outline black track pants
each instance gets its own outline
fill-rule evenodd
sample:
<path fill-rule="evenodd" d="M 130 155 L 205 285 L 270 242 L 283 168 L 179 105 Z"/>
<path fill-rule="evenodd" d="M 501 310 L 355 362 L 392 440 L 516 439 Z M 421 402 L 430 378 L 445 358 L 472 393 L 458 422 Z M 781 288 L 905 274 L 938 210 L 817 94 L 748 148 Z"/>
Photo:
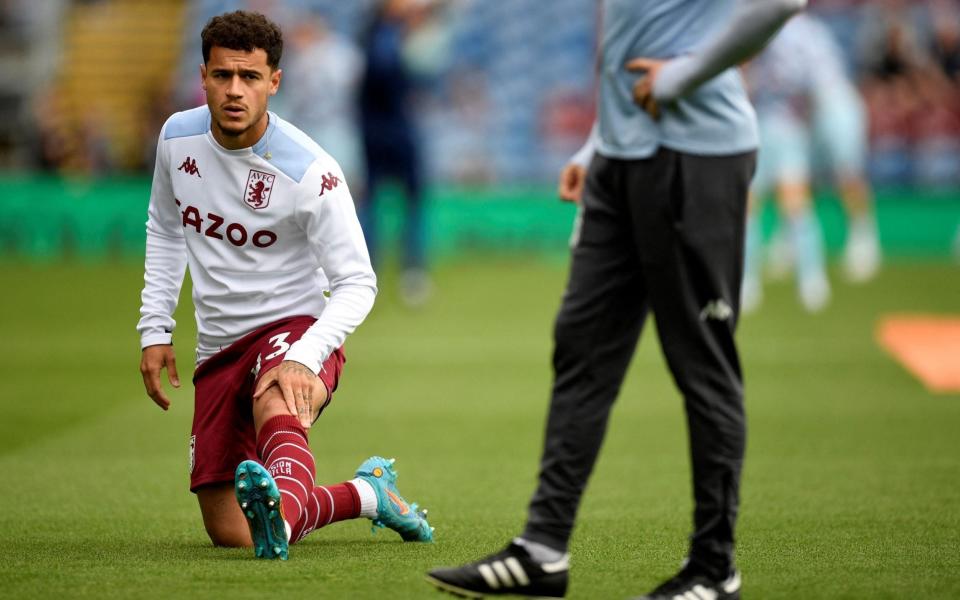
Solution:
<path fill-rule="evenodd" d="M 575 231 L 570 276 L 555 325 L 554 380 L 538 487 L 530 505 L 525 537 L 563 550 L 567 546 L 581 498 L 602 443 L 610 411 L 635 348 L 648 311 L 653 311 L 662 350 L 685 403 L 692 463 L 695 510 L 690 559 L 721 576 L 732 564 L 740 479 L 745 443 L 742 378 L 734 336 L 739 310 L 747 191 L 755 162 L 755 153 L 727 156 L 698 156 L 662 149 L 650 159 L 622 160 L 595 156 L 588 172 L 579 231 Z M 666 498 L 676 491 L 662 490 Z"/>

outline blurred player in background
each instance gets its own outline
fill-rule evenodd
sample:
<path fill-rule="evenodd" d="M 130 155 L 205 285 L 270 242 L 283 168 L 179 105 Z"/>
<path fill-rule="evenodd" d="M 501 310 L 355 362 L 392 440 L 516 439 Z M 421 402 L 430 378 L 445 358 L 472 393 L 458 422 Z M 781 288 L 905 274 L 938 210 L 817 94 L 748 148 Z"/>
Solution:
<path fill-rule="evenodd" d="M 788 24 L 785 30 L 798 29 L 797 37 L 806 39 L 804 46 L 810 64 L 811 118 L 813 136 L 814 166 L 823 167 L 835 185 L 846 213 L 847 233 L 843 258 L 843 265 L 847 277 L 851 282 L 860 283 L 873 279 L 879 269 L 882 259 L 872 189 L 866 175 L 869 139 L 869 130 L 866 106 L 848 71 L 843 52 L 825 24 L 813 16 L 801 15 Z"/>
<path fill-rule="evenodd" d="M 367 183 L 364 199 L 359 208 L 361 222 L 375 262 L 379 262 L 379 233 L 376 226 L 376 199 L 384 183 L 395 180 L 402 186 L 404 198 L 401 268 L 401 299 L 410 306 L 423 304 L 431 295 L 432 285 L 426 270 L 426 247 L 423 199 L 423 169 L 419 138 L 413 114 L 412 97 L 414 89 L 414 77 L 405 58 L 404 49 L 408 37 L 423 20 L 424 3 L 417 0 L 380 0 L 362 42 L 366 64 L 360 87 L 360 119 L 366 163 Z"/>
<path fill-rule="evenodd" d="M 197 495 L 206 529 L 215 546 L 254 546 L 258 558 L 287 558 L 288 544 L 331 522 L 363 516 L 398 531 L 405 540 L 429 541 L 433 537 L 423 513 L 405 503 L 397 493 L 392 462 L 376 456 L 362 463 L 353 480 L 330 486 L 315 485 L 315 465 L 306 432 L 332 398 L 345 359 L 340 345 L 370 311 L 378 288 L 352 201 L 339 164 L 305 134 L 267 110 L 268 99 L 278 91 L 282 73 L 279 68 L 283 45 L 280 29 L 261 14 L 238 11 L 213 18 L 202 31 L 203 64 L 200 71 L 208 105 L 172 115 L 161 129 L 148 214 L 145 276 L 139 330 L 142 348 L 141 372 L 148 395 L 165 411 L 170 404 L 159 379 L 165 367 L 171 384 L 180 387 L 172 344 L 173 317 L 186 267 L 190 268 L 198 330 L 195 408 L 190 448 L 191 488 Z"/>
<path fill-rule="evenodd" d="M 816 312 L 824 308 L 831 299 L 823 237 L 813 209 L 812 172 L 818 166 L 825 168 L 836 185 L 848 217 L 848 232 L 843 265 L 850 281 L 863 282 L 874 276 L 880 264 L 880 251 L 870 186 L 865 177 L 867 133 L 865 108 L 858 92 L 846 73 L 842 52 L 825 26 L 813 17 L 801 15 L 786 25 L 783 31 L 747 69 L 752 98 L 757 109 L 761 141 L 757 172 L 753 184 L 753 207 L 748 225 L 745 278 L 743 289 L 743 309 L 747 312 L 758 307 L 762 299 L 761 267 L 762 257 L 758 203 L 772 192 L 776 198 L 786 231 L 774 235 L 770 251 L 771 270 L 776 274 L 784 274 L 795 264 L 799 298 L 807 311 Z"/>
<path fill-rule="evenodd" d="M 757 170 L 752 183 L 751 213 L 748 221 L 742 306 L 747 313 L 758 307 L 762 299 L 762 257 L 759 212 L 760 201 L 772 193 L 775 197 L 784 223 L 782 238 L 774 237 L 771 253 L 772 268 L 780 274 L 788 272 L 792 263 L 796 263 L 797 289 L 801 302 L 806 310 L 813 312 L 823 309 L 829 301 L 831 291 L 826 270 L 826 258 L 822 233 L 814 211 L 811 187 L 811 128 L 808 122 L 811 106 L 809 62 L 802 56 L 798 56 L 796 46 L 805 42 L 796 37 L 791 20 L 758 58 L 750 63 L 746 70 L 752 99 L 757 110 L 760 141 Z"/>
<path fill-rule="evenodd" d="M 318 15 L 304 14 L 298 17 L 292 28 L 290 55 L 283 70 L 285 75 L 298 83 L 298 87 L 292 93 L 280 92 L 279 99 L 286 118 L 311 137 L 340 164 L 350 189 L 362 193 L 365 183 L 365 174 L 363 152 L 357 119 L 356 100 L 364 67 L 364 56 L 353 41 L 329 27 Z"/>
<path fill-rule="evenodd" d="M 803 8 L 803 0 L 606 0 L 603 4 L 599 109 L 591 140 L 560 176 L 560 197 L 581 203 L 574 237 L 570 276 L 555 326 L 554 381 L 538 486 L 529 507 L 526 529 L 502 551 L 461 567 L 432 570 L 427 579 L 439 588 L 463 595 L 507 594 L 561 598 L 567 591 L 569 563 L 568 546 L 580 501 L 600 449 L 609 415 L 649 310 L 653 312 L 664 355 L 685 400 L 693 471 L 694 527 L 688 557 L 679 571 L 643 598 L 740 598 L 740 576 L 734 561 L 734 539 L 745 438 L 742 378 L 734 334 L 738 318 L 747 196 L 758 141 L 754 114 L 735 66 L 758 52 L 789 16 Z"/>
<path fill-rule="evenodd" d="M 842 50 L 826 25 L 812 16 L 802 15 L 788 26 L 802 30 L 807 38 L 806 49 L 812 54 L 811 64 L 815 65 L 811 85 L 814 156 L 823 159 L 825 169 L 832 178 L 847 216 L 847 236 L 843 259 L 843 265 L 848 279 L 856 284 L 868 281 L 876 275 L 882 258 L 872 190 L 867 177 L 867 156 L 869 152 L 869 128 L 866 106 L 849 74 Z"/>

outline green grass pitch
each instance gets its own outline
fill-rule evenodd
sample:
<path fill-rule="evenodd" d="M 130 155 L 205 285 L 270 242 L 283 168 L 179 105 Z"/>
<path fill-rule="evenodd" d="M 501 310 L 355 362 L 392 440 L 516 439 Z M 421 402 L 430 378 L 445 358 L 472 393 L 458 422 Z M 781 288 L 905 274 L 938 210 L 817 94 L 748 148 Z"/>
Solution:
<path fill-rule="evenodd" d="M 388 277 L 373 315 L 347 343 L 348 363 L 335 401 L 311 432 L 320 481 L 341 482 L 371 453 L 397 457 L 401 492 L 429 508 L 437 542 L 430 545 L 403 544 L 390 530 L 373 535 L 366 520 L 335 524 L 293 547 L 288 563 L 254 561 L 249 550 L 213 549 L 204 535 L 194 497 L 187 490 L 187 452 L 193 393 L 189 384 L 173 394 L 173 408 L 164 414 L 143 394 L 135 325 L 142 278 L 140 264 L 28 266 L 4 261 L 0 358 L 0 598 L 88 597 L 93 598 L 210 597 L 234 598 L 441 598 L 422 579 L 427 568 L 459 563 L 496 550 L 520 529 L 534 484 L 549 388 L 550 327 L 566 277 L 563 264 L 501 259 L 461 260 L 437 268 L 437 297 L 423 311 L 405 311 L 396 301 L 394 280 Z M 955 264 L 890 264 L 877 281 L 863 287 L 836 284 L 834 304 L 816 318 L 802 314 L 788 284 L 770 286 L 762 312 L 744 319 L 739 333 L 746 375 L 749 431 L 738 548 L 745 598 L 960 598 L 960 395 L 932 395 L 874 344 L 873 331 L 878 316 L 887 312 L 960 312 L 960 278 Z M 603 452 L 584 500 L 574 538 L 570 598 L 623 598 L 643 592 L 676 569 L 685 551 L 691 511 L 689 472 L 682 407 L 649 324 L 618 402 Z M 189 383 L 194 329 L 190 302 L 183 301 L 176 340 L 182 379 Z"/>

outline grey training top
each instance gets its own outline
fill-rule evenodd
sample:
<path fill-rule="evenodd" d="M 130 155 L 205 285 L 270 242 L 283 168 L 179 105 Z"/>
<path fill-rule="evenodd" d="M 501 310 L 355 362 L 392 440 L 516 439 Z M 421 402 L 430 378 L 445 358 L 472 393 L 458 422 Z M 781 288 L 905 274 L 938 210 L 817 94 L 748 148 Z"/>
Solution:
<path fill-rule="evenodd" d="M 736 0 L 604 0 L 602 17 L 601 76 L 595 150 L 606 157 L 633 159 L 650 157 L 661 145 L 674 150 L 699 155 L 728 155 L 754 150 L 758 144 L 755 116 L 739 73 L 735 68 L 728 68 L 673 102 L 661 102 L 661 118 L 656 122 L 632 100 L 632 85 L 643 74 L 627 72 L 624 65 L 631 59 L 639 57 L 667 59 L 702 51 L 729 23 Z"/>

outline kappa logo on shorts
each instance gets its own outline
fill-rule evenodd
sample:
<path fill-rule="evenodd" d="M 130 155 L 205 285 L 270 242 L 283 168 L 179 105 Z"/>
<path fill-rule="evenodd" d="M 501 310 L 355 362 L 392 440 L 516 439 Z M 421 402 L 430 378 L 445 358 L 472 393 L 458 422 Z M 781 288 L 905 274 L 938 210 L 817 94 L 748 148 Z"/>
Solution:
<path fill-rule="evenodd" d="M 245 195 L 244 200 L 247 205 L 256 210 L 266 208 L 269 204 L 270 197 L 274 186 L 276 175 L 252 169 L 250 169 L 245 190 Z"/>
<path fill-rule="evenodd" d="M 193 473 L 195 465 L 195 457 L 196 439 L 196 435 L 191 435 L 189 445 L 189 475 Z"/>

